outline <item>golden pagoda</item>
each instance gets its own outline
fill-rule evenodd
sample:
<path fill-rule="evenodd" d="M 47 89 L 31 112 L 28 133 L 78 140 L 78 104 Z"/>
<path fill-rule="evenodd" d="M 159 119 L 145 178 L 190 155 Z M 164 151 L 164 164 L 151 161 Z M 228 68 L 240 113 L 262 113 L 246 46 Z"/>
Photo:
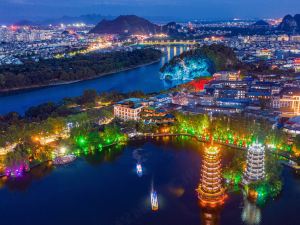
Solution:
<path fill-rule="evenodd" d="M 197 190 L 200 204 L 203 208 L 208 206 L 213 208 L 224 204 L 224 201 L 226 197 L 225 191 L 222 184 L 221 163 L 220 150 L 215 146 L 211 145 L 211 146 L 205 149 L 203 161 L 201 169 L 201 178 L 200 183 Z"/>

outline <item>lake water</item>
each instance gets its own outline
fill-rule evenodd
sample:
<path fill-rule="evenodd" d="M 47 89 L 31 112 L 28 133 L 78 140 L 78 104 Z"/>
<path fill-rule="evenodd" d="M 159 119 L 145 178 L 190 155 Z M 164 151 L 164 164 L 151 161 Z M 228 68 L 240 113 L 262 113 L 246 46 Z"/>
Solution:
<path fill-rule="evenodd" d="M 23 113 L 30 107 L 43 103 L 51 101 L 56 102 L 63 99 L 65 97 L 72 97 L 81 95 L 85 89 L 94 89 L 100 92 L 112 91 L 116 91 L 124 93 L 135 91 L 142 91 L 146 93 L 153 92 L 157 92 L 161 90 L 167 89 L 182 82 L 175 82 L 171 83 L 160 79 L 160 75 L 159 71 L 162 65 L 169 60 L 175 55 L 182 53 L 188 47 L 180 46 L 174 46 L 172 47 L 166 47 L 162 49 L 165 53 L 159 62 L 146 66 L 140 67 L 135 69 L 114 74 L 101 77 L 96 79 L 84 81 L 76 83 L 49 87 L 31 90 L 23 91 L 16 93 L 0 96 L 0 114 L 4 114 L 13 111 Z"/>
<path fill-rule="evenodd" d="M 206 145 L 202 143 L 195 143 L 188 138 L 165 138 L 157 140 L 145 140 L 129 143 L 124 149 L 118 148 L 112 148 L 104 152 L 86 156 L 69 165 L 56 168 L 45 166 L 36 168 L 21 178 L 6 182 L 0 191 L 0 204 L 1 224 L 5 225 L 28 224 L 33 225 L 37 224 L 50 225 L 70 224 L 75 225 L 89 224 L 106 225 L 206 225 L 248 225 L 252 224 L 271 225 L 294 225 L 299 224 L 298 213 L 300 209 L 300 179 L 289 170 L 285 168 L 283 172 L 284 180 L 284 190 L 277 199 L 268 201 L 264 207 L 260 208 L 244 200 L 241 193 L 228 193 L 228 197 L 223 208 L 209 213 L 204 209 L 199 207 L 195 190 L 199 182 L 203 149 Z M 158 193 L 159 209 L 156 213 L 151 211 L 150 198 L 150 192 L 152 184 Z M 227 164 L 234 156 L 237 150 L 221 147 L 222 151 L 222 163 Z M 135 167 L 138 160 L 142 162 L 144 173 L 142 177 L 138 177 L 135 171 Z M 219 222 L 209 223 L 204 219 L 208 217 L 219 218 Z M 252 223 L 256 220 L 260 220 L 260 223 Z"/>

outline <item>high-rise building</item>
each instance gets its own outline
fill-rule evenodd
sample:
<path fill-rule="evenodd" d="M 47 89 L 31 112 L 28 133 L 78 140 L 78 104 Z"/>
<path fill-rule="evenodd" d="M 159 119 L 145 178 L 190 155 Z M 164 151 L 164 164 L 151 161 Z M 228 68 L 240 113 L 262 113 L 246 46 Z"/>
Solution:
<path fill-rule="evenodd" d="M 209 146 L 205 151 L 201 171 L 201 180 L 199 186 L 197 190 L 200 203 L 201 206 L 210 206 L 215 207 L 223 204 L 226 196 L 225 191 L 222 184 L 221 167 L 221 162 L 220 153 L 218 148 L 214 146 Z"/>
<path fill-rule="evenodd" d="M 243 184 L 247 184 L 258 181 L 263 180 L 265 176 L 265 149 L 263 145 L 257 142 L 253 144 L 248 148 L 247 157 L 247 167 L 244 173 Z"/>

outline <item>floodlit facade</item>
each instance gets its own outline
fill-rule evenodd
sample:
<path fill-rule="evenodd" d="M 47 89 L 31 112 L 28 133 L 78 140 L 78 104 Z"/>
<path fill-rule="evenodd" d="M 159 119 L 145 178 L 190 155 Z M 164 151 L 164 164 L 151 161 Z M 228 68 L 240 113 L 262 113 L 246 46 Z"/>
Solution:
<path fill-rule="evenodd" d="M 274 96 L 272 100 L 272 107 L 276 109 L 280 109 L 286 118 L 287 117 L 296 116 L 300 115 L 300 93 L 299 91 L 293 92 L 295 91 L 289 91 L 280 96 Z"/>
<path fill-rule="evenodd" d="M 144 106 L 139 102 L 134 99 L 127 99 L 129 100 L 125 100 L 114 105 L 114 116 L 121 119 L 126 121 L 129 120 L 134 120 L 136 121 L 140 119 L 140 114 Z"/>

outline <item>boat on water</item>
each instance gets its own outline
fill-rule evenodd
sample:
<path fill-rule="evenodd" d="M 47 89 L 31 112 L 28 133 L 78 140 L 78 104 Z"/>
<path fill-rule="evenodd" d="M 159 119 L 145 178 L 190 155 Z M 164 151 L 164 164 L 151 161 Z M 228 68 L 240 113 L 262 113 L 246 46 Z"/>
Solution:
<path fill-rule="evenodd" d="M 140 163 L 137 163 L 136 166 L 136 172 L 139 177 L 141 177 L 143 175 L 143 171 L 142 166 Z"/>
<path fill-rule="evenodd" d="M 54 165 L 61 165 L 68 164 L 72 162 L 76 159 L 76 156 L 72 154 L 68 154 L 70 155 L 59 156 L 54 159 L 53 162 Z"/>
<path fill-rule="evenodd" d="M 152 211 L 158 211 L 158 197 L 156 191 L 152 190 L 151 193 L 151 203 Z"/>

